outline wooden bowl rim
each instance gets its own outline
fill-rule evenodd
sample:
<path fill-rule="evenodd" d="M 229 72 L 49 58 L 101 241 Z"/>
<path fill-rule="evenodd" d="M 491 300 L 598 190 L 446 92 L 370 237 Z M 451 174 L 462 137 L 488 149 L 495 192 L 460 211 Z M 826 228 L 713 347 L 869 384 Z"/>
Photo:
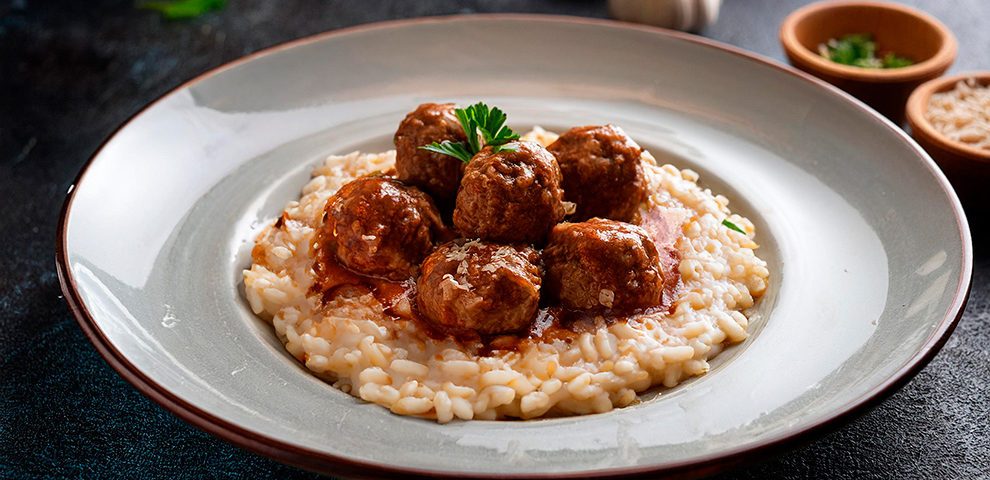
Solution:
<path fill-rule="evenodd" d="M 957 53 L 957 41 L 951 31 L 936 18 L 920 10 L 903 5 L 877 1 L 821 1 L 803 7 L 796 10 L 786 17 L 780 28 L 780 40 L 787 54 L 816 71 L 841 78 L 875 83 L 892 82 L 902 82 L 923 79 L 938 75 L 946 70 L 953 62 Z M 824 11 L 850 7 L 861 7 L 894 11 L 912 16 L 933 27 L 942 41 L 941 47 L 932 57 L 911 66 L 893 69 L 872 69 L 849 66 L 836 63 L 826 59 L 808 49 L 797 40 L 796 26 L 810 15 Z"/>
<path fill-rule="evenodd" d="M 906 116 L 914 136 L 920 136 L 924 140 L 942 149 L 975 161 L 990 162 L 990 150 L 983 149 L 964 144 L 951 139 L 934 128 L 925 116 L 931 96 L 935 93 L 947 91 L 953 88 L 958 82 L 966 79 L 973 78 L 982 85 L 986 86 L 990 85 L 990 72 L 986 71 L 964 73 L 930 80 L 921 85 L 912 92 L 906 105 Z"/>

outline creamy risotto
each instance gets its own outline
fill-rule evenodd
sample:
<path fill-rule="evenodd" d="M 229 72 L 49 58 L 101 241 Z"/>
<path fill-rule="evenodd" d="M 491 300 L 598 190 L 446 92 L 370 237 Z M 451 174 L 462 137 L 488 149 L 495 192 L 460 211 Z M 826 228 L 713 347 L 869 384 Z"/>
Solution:
<path fill-rule="evenodd" d="M 648 195 L 641 202 L 642 211 L 661 209 L 674 234 L 670 243 L 676 261 L 669 266 L 680 277 L 666 308 L 642 311 L 613 320 L 589 314 L 582 328 L 565 335 L 532 336 L 502 348 L 499 343 L 474 342 L 436 335 L 407 315 L 414 307 L 409 298 L 400 296 L 390 305 L 366 289 L 339 290 L 330 298 L 315 288 L 316 239 L 324 221 L 324 210 L 329 198 L 352 179 L 395 168 L 396 151 L 332 156 L 315 169 L 299 200 L 289 203 L 281 216 L 258 235 L 253 252 L 253 264 L 244 273 L 245 296 L 254 312 L 270 321 L 288 352 L 315 374 L 342 391 L 402 415 L 412 415 L 448 422 L 457 419 L 520 419 L 605 412 L 639 402 L 637 394 L 655 386 L 672 387 L 689 377 L 706 374 L 710 360 L 727 346 L 747 339 L 748 313 L 768 286 L 768 265 L 756 255 L 755 229 L 749 220 L 729 211 L 727 199 L 698 186 L 698 173 L 660 164 L 645 150 L 641 157 Z M 538 128 L 522 137 L 548 147 L 558 136 Z M 621 292 L 601 290 L 601 303 L 608 306 Z"/>

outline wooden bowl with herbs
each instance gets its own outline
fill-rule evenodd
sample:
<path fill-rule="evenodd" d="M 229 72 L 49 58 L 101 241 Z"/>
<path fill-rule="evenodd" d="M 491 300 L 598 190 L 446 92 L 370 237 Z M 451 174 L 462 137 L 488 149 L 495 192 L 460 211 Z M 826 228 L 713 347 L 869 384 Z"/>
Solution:
<path fill-rule="evenodd" d="M 898 124 L 904 123 L 906 99 L 917 86 L 944 73 L 956 58 L 957 43 L 952 33 L 937 19 L 916 9 L 894 3 L 862 1 L 827 1 L 812 4 L 794 11 L 784 21 L 780 30 L 780 40 L 791 64 L 844 90 L 863 101 Z"/>

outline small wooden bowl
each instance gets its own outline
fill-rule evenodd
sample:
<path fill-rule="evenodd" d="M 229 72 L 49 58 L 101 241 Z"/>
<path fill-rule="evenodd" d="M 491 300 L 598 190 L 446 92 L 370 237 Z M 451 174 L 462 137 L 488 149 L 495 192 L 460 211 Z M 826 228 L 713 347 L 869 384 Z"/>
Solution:
<path fill-rule="evenodd" d="M 829 1 L 815 3 L 796 10 L 785 19 L 780 30 L 780 40 L 791 64 L 840 88 L 860 99 L 898 124 L 903 124 L 905 102 L 912 91 L 923 82 L 942 75 L 955 60 L 957 49 L 957 43 L 952 33 L 937 19 L 916 9 L 892 3 L 868 1 Z M 818 46 L 833 38 L 856 33 L 868 33 L 873 35 L 880 52 L 891 51 L 917 62 L 911 66 L 893 69 L 870 69 L 839 64 L 822 57 L 818 51 Z"/>
<path fill-rule="evenodd" d="M 990 86 L 990 72 L 975 72 L 934 79 L 923 84 L 914 91 L 908 99 L 906 111 L 913 138 L 932 156 L 952 183 L 967 208 L 971 210 L 978 208 L 982 210 L 990 206 L 990 195 L 987 191 L 987 185 L 990 181 L 990 150 L 977 148 L 951 139 L 936 130 L 925 117 L 932 94 L 953 90 L 958 82 L 973 77 L 979 85 Z"/>

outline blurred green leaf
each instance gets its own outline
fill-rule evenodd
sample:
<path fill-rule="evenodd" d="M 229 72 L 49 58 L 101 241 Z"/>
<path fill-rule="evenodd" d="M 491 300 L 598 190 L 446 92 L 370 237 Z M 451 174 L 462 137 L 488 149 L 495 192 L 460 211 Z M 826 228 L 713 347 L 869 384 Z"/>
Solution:
<path fill-rule="evenodd" d="M 138 8 L 157 11 L 165 18 L 169 20 L 178 20 L 195 18 L 211 11 L 223 9 L 226 5 L 226 0 L 174 0 L 170 1 L 158 1 L 142 2 L 137 5 Z"/>
<path fill-rule="evenodd" d="M 884 56 L 882 61 L 884 68 L 899 68 L 909 66 L 915 62 L 905 57 L 899 56 L 891 52 L 889 52 Z"/>

